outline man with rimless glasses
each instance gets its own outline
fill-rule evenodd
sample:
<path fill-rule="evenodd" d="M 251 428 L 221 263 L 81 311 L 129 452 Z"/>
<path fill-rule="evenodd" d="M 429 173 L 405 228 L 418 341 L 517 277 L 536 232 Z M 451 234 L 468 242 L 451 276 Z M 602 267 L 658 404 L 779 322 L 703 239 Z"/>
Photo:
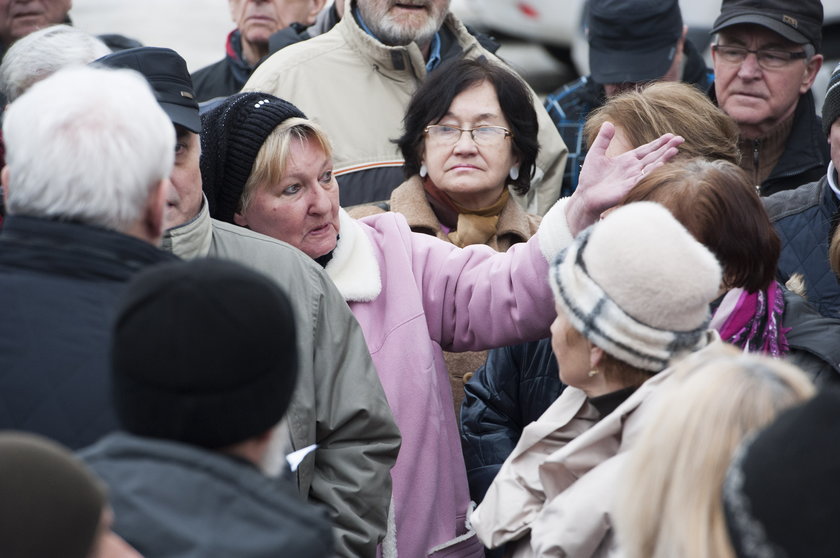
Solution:
<path fill-rule="evenodd" d="M 718 35 L 712 50 L 715 78 L 712 94 L 721 108 L 737 122 L 740 131 L 741 165 L 749 174 L 761 196 L 791 189 L 822 177 L 829 158 L 828 148 L 810 90 L 823 61 L 820 51 L 823 8 L 820 0 L 724 0 L 712 32 Z"/>

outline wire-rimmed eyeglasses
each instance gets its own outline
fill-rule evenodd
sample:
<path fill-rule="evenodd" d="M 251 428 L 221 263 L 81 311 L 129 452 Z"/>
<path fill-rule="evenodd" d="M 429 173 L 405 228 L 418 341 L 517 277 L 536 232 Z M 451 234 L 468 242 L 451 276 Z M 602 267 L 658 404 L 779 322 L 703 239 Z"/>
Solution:
<path fill-rule="evenodd" d="M 735 65 L 743 63 L 746 58 L 749 54 L 754 54 L 760 67 L 767 70 L 771 70 L 780 69 L 786 67 L 794 60 L 807 58 L 807 53 L 804 51 L 790 51 L 770 49 L 760 49 L 754 50 L 739 46 L 731 45 L 722 45 L 718 44 L 711 47 L 718 57 L 725 63 Z"/>
<path fill-rule="evenodd" d="M 507 137 L 512 137 L 510 130 L 500 126 L 481 126 L 470 129 L 462 129 L 457 127 L 446 125 L 429 125 L 424 130 L 425 134 L 433 141 L 442 145 L 454 145 L 460 138 L 463 133 L 468 132 L 471 138 L 476 145 L 483 146 L 492 146 L 500 144 Z"/>

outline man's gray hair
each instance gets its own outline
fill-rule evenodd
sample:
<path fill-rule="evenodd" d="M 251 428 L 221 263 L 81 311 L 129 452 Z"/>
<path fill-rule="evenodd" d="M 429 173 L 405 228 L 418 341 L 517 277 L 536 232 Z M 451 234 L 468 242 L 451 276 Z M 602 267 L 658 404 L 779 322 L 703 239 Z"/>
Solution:
<path fill-rule="evenodd" d="M 110 49 L 99 39 L 89 34 L 67 25 L 62 24 L 43 28 L 28 35 L 15 42 L 7 51 L 0 65 L 0 90 L 6 97 L 8 102 L 12 102 L 35 83 L 65 67 L 73 65 L 84 65 L 110 53 Z"/>
<path fill-rule="evenodd" d="M 8 107 L 3 124 L 9 180 L 6 202 L 8 214 L 71 220 L 125 232 L 140 218 L 155 187 L 171 173 L 174 159 L 175 132 L 170 120 L 158 104 L 146 80 L 138 72 L 80 66 L 64 69 L 36 84 Z"/>

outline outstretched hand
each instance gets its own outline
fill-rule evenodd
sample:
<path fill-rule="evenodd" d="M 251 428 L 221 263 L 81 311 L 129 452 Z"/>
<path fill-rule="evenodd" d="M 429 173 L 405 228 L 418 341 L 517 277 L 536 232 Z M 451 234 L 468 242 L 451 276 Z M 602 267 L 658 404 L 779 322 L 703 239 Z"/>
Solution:
<path fill-rule="evenodd" d="M 566 206 L 567 223 L 573 236 L 595 222 L 603 212 L 618 203 L 638 182 L 644 175 L 649 173 L 674 157 L 678 152 L 677 147 L 684 142 L 684 138 L 668 133 L 651 142 L 616 156 L 607 156 L 607 150 L 615 134 L 615 126 L 606 121 L 601 127 L 598 134 L 586 156 L 581 171 L 578 186 Z"/>

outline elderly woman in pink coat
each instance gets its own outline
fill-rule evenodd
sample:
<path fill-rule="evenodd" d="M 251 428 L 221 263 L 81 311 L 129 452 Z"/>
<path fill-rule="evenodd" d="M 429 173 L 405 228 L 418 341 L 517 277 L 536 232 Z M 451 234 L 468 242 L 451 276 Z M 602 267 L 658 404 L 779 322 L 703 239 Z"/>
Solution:
<path fill-rule="evenodd" d="M 471 522 L 480 539 L 491 549 L 506 544 L 509 556 L 566 556 L 580 558 L 617 555 L 611 512 L 625 450 L 632 446 L 659 386 L 671 375 L 671 362 L 694 351 L 709 351 L 720 342 L 716 333 L 708 329 L 710 317 L 709 303 L 716 297 L 721 281 L 721 268 L 713 254 L 701 244 L 659 204 L 640 202 L 617 209 L 575 239 L 572 245 L 558 256 L 550 271 L 557 316 L 551 328 L 552 346 L 558 361 L 561 378 L 568 386 L 539 419 L 525 428 L 518 444 L 498 473 L 480 506 L 471 514 Z"/>
<path fill-rule="evenodd" d="M 392 472 L 393 488 L 388 530 L 379 548 L 379 556 L 424 557 L 483 557 L 483 547 L 465 522 L 470 506 L 465 470 L 443 351 L 479 350 L 542 337 L 553 318 L 547 281 L 548 262 L 575 234 L 633 185 L 642 174 L 674 155 L 681 139 L 668 136 L 614 160 L 604 155 L 613 131 L 608 126 L 599 145 L 602 164 L 591 175 L 592 188 L 552 209 L 533 239 L 501 254 L 482 244 L 461 249 L 432 236 L 412 233 L 401 214 L 387 213 L 355 221 L 340 208 L 329 143 L 323 132 L 291 104 L 264 93 L 246 93 L 232 96 L 203 117 L 201 173 L 211 215 L 289 243 L 322 264 L 358 319 L 404 441 Z M 489 164 L 477 150 L 469 172 L 483 173 Z"/>

